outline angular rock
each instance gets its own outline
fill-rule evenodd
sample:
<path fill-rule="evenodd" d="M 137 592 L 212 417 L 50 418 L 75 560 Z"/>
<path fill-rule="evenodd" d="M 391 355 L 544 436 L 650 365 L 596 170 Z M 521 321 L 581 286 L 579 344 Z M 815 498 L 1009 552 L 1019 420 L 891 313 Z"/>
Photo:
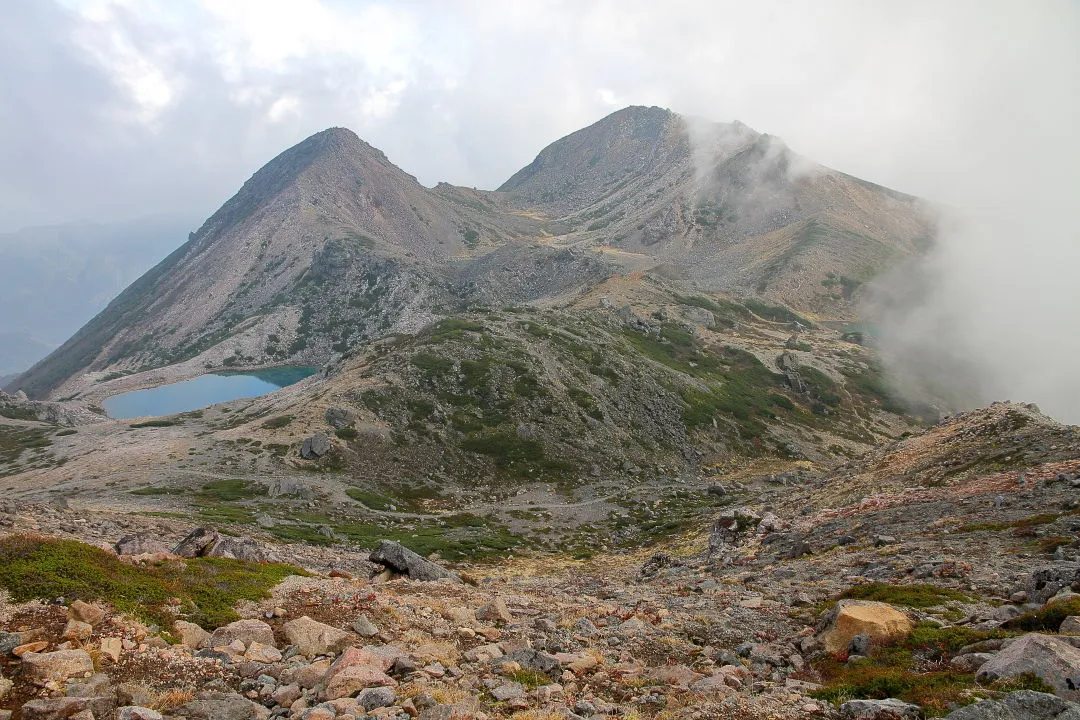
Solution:
<path fill-rule="evenodd" d="M 91 698 L 84 698 L 62 697 L 58 698 L 42 698 L 30 700 L 21 706 L 21 717 L 25 720 L 60 720 L 72 717 L 89 709 L 91 705 Z"/>
<path fill-rule="evenodd" d="M 490 690 L 492 697 L 499 702 L 504 702 L 525 696 L 525 688 L 520 683 L 514 682 L 509 682 L 495 687 Z"/>
<path fill-rule="evenodd" d="M 826 620 L 826 628 L 819 637 L 824 646 L 825 651 L 831 654 L 838 654 L 847 651 L 850 643 L 856 635 L 867 634 L 873 642 L 887 642 L 904 638 L 912 631 L 913 625 L 907 616 L 886 603 L 858 600 L 841 600 Z"/>
<path fill-rule="evenodd" d="M 357 644 L 357 638 L 350 633 L 314 620 L 306 615 L 283 624 L 282 630 L 289 643 L 298 647 L 300 654 L 310 658 L 332 652 L 340 653 L 346 648 Z"/>
<path fill-rule="evenodd" d="M 956 710 L 946 716 L 945 720 L 1080 720 L 1080 704 L 1064 700 L 1053 695 L 1027 690 L 1011 692 L 998 700 L 983 700 Z"/>
<path fill-rule="evenodd" d="M 162 541 L 158 535 L 146 532 L 124 535 L 114 544 L 114 549 L 118 555 L 168 554 L 172 553 L 170 547 Z"/>
<path fill-rule="evenodd" d="M 116 637 L 101 638 L 99 645 L 100 651 L 103 657 L 106 657 L 114 663 L 120 662 L 119 661 L 122 650 L 122 642 L 120 638 Z"/>
<path fill-rule="evenodd" d="M 308 459 L 318 459 L 328 454 L 332 447 L 329 437 L 324 433 L 316 433 L 303 441 L 300 453 L 303 458 Z"/>
<path fill-rule="evenodd" d="M 194 650 L 198 650 L 209 646 L 212 637 L 211 634 L 201 627 L 193 623 L 185 621 L 179 620 L 174 623 L 173 630 L 180 639 L 183 646 Z"/>
<path fill-rule="evenodd" d="M 401 574 L 406 574 L 413 579 L 425 581 L 448 579 L 460 582 L 460 577 L 455 573 L 429 561 L 395 541 L 383 540 L 375 550 L 370 554 L 369 559 L 373 562 L 382 564 Z"/>
<path fill-rule="evenodd" d="M 274 645 L 274 637 L 272 628 L 265 622 L 253 619 L 245 619 L 237 621 L 216 629 L 210 639 L 209 646 L 215 648 L 226 647 L 238 640 L 243 643 L 245 647 L 254 642 L 261 643 L 265 645 Z"/>
<path fill-rule="evenodd" d="M 500 598 L 497 598 L 492 601 L 480 607 L 476 612 L 476 616 L 478 620 L 485 622 L 508 624 L 512 623 L 513 619 L 504 601 Z"/>
<path fill-rule="evenodd" d="M 1080 581 L 1080 563 L 1074 562 L 1059 562 L 1052 565 L 1039 568 L 1031 572 L 1028 578 L 1026 590 L 1029 602 L 1044 603 L 1075 582 Z"/>
<path fill-rule="evenodd" d="M 1054 689 L 1055 694 L 1063 698 L 1075 701 L 1080 700 L 1080 650 L 1061 639 L 1036 633 L 1029 633 L 1019 638 L 1000 651 L 997 655 L 981 667 L 977 675 L 978 679 L 991 682 L 998 679 L 1014 677 L 1027 673 L 1033 673 Z"/>
<path fill-rule="evenodd" d="M 149 708 L 137 706 L 126 706 L 118 709 L 116 720 L 163 720 L 162 714 L 155 710 Z"/>
<path fill-rule="evenodd" d="M 99 607 L 79 600 L 76 600 L 69 605 L 68 614 L 70 619 L 82 622 L 94 627 L 99 625 L 106 619 L 106 611 Z"/>
<path fill-rule="evenodd" d="M 362 637 L 368 638 L 373 637 L 379 633 L 379 629 L 366 615 L 362 614 L 351 624 L 353 632 Z"/>
<path fill-rule="evenodd" d="M 853 700 L 843 703 L 840 708 L 840 716 L 846 720 L 919 720 L 921 714 L 919 706 L 909 704 L 894 698 L 880 700 Z"/>
<path fill-rule="evenodd" d="M 328 408 L 325 412 L 324 416 L 328 424 L 337 429 L 347 427 L 356 423 L 358 416 L 356 412 L 348 408 L 337 406 Z"/>
<path fill-rule="evenodd" d="M 173 713 L 190 720 L 250 720 L 256 716 L 258 706 L 237 693 L 229 692 L 208 692 L 200 694 L 193 700 L 173 711 Z"/>
<path fill-rule="evenodd" d="M 93 659 L 85 650 L 59 650 L 54 652 L 42 653 L 28 653 L 22 657 L 22 670 L 32 682 L 42 685 L 50 681 L 64 682 L 70 678 L 87 676 L 94 673 Z"/>
<path fill-rule="evenodd" d="M 360 692 L 357 696 L 358 705 L 368 712 L 383 707 L 389 707 L 395 704 L 395 694 L 392 688 L 388 687 L 375 687 Z"/>
<path fill-rule="evenodd" d="M 544 673 L 549 673 L 553 672 L 559 668 L 559 664 L 558 659 L 551 655 L 536 650 L 531 648 L 521 648 L 511 652 L 504 656 L 503 662 L 515 662 L 525 669 L 532 670 Z"/>
<path fill-rule="evenodd" d="M 1080 635 L 1080 616 L 1067 616 L 1062 622 L 1059 628 L 1059 633 L 1066 635 Z"/>

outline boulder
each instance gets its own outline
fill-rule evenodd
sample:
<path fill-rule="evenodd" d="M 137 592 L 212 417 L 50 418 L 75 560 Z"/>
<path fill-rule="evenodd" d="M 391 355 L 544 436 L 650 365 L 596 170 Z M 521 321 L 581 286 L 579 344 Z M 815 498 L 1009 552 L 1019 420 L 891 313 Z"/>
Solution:
<path fill-rule="evenodd" d="M 282 653 L 274 647 L 256 641 L 246 646 L 245 655 L 247 659 L 255 662 L 267 664 L 275 663 L 281 661 L 282 657 Z"/>
<path fill-rule="evenodd" d="M 86 623 L 91 626 L 95 627 L 101 624 L 104 620 L 106 616 L 106 611 L 95 605 L 84 602 L 80 600 L 76 600 L 69 605 L 68 614 L 70 619 Z"/>
<path fill-rule="evenodd" d="M 300 653 L 310 658 L 331 653 L 339 653 L 349 646 L 357 644 L 355 635 L 314 620 L 306 615 L 283 624 L 282 630 L 289 643 L 298 647 Z"/>
<path fill-rule="evenodd" d="M 384 565 L 396 572 L 407 575 L 414 580 L 431 581 L 449 579 L 460 582 L 458 575 L 424 558 L 395 541 L 383 540 L 375 550 L 369 556 L 370 561 Z"/>
<path fill-rule="evenodd" d="M 185 621 L 179 620 L 174 623 L 173 628 L 174 632 L 180 639 L 182 645 L 190 649 L 197 650 L 208 647 L 211 640 L 211 634 L 201 627 L 193 623 Z"/>
<path fill-rule="evenodd" d="M 1067 616 L 1062 622 L 1059 628 L 1059 633 L 1067 635 L 1080 635 L 1080 616 Z"/>
<path fill-rule="evenodd" d="M 114 549 L 118 555 L 168 554 L 171 552 L 170 547 L 161 540 L 160 536 L 146 532 L 124 535 L 114 544 Z"/>
<path fill-rule="evenodd" d="M 222 535 L 212 528 L 206 527 L 198 527 L 191 531 L 173 550 L 173 554 L 186 558 L 205 557 L 217 557 L 255 562 L 266 562 L 274 560 L 261 544 L 246 536 L 234 537 Z"/>
<path fill-rule="evenodd" d="M 261 643 L 265 645 L 274 645 L 274 637 L 272 628 L 265 622 L 253 619 L 246 619 L 237 621 L 216 629 L 210 639 L 209 646 L 216 648 L 225 647 L 238 640 L 247 646 L 254 642 Z"/>
<path fill-rule="evenodd" d="M 22 657 L 22 670 L 30 680 L 36 684 L 43 685 L 50 681 L 62 682 L 74 677 L 85 677 L 94 673 L 93 659 L 85 650 L 59 650 L 54 652 L 40 653 L 28 653 Z"/>
<path fill-rule="evenodd" d="M 1029 574 L 1026 586 L 1027 599 L 1032 602 L 1044 603 L 1075 582 L 1080 581 L 1080 563 L 1074 562 L 1059 562 L 1055 564 L 1036 569 Z"/>
<path fill-rule="evenodd" d="M 873 642 L 888 642 L 904 638 L 912 631 L 913 625 L 906 615 L 888 604 L 874 601 L 852 600 L 841 600 L 830 613 L 826 621 L 826 627 L 819 637 L 827 653 L 838 654 L 846 652 L 853 638 L 858 635 L 867 634 Z"/>
<path fill-rule="evenodd" d="M 910 704 L 894 698 L 878 700 L 853 700 L 843 703 L 840 708 L 840 716 L 846 720 L 919 720 L 921 713 L 919 706 Z"/>
<path fill-rule="evenodd" d="M 193 700 L 173 711 L 176 715 L 193 720 L 250 720 L 256 716 L 258 706 L 237 693 L 231 692 L 208 692 L 200 694 Z"/>
<path fill-rule="evenodd" d="M 163 720 L 162 714 L 155 710 L 149 708 L 137 706 L 126 706 L 118 709 L 117 713 L 116 720 Z"/>
<path fill-rule="evenodd" d="M 1080 651 L 1062 639 L 1036 633 L 1028 633 L 1011 643 L 980 668 L 977 679 L 991 682 L 1004 678 L 1014 677 L 1027 673 L 1034 674 L 1054 689 L 1056 695 L 1069 700 L 1080 700 Z"/>
<path fill-rule="evenodd" d="M 249 537 L 243 536 L 237 537 L 221 536 L 217 542 L 213 544 L 204 555 L 208 557 L 217 557 L 240 560 L 251 562 L 270 562 L 272 558 L 260 543 Z"/>
<path fill-rule="evenodd" d="M 1053 695 L 1027 690 L 1011 692 L 1000 699 L 984 700 L 958 709 L 946 716 L 945 720 L 1080 720 L 1080 704 L 1067 701 Z"/>
<path fill-rule="evenodd" d="M 370 712 L 378 708 L 394 706 L 395 700 L 395 694 L 392 688 L 384 686 L 366 689 L 357 695 L 357 700 L 359 707 L 362 707 L 365 711 Z"/>
<path fill-rule="evenodd" d="M 308 459 L 318 459 L 328 454 L 332 447 L 329 437 L 324 433 L 316 433 L 303 441 L 300 453 L 303 458 Z"/>
<path fill-rule="evenodd" d="M 324 416 L 328 424 L 337 429 L 343 428 L 355 424 L 358 417 L 357 413 L 351 409 L 339 406 L 334 406 L 326 410 Z"/>
<path fill-rule="evenodd" d="M 478 620 L 486 622 L 502 624 L 508 624 L 512 623 L 513 619 L 504 601 L 500 598 L 497 598 L 492 601 L 480 607 L 476 612 L 476 616 Z"/>
<path fill-rule="evenodd" d="M 203 556 L 221 537 L 217 531 L 208 527 L 198 527 L 193 530 L 174 547 L 171 553 L 187 558 L 193 558 Z"/>

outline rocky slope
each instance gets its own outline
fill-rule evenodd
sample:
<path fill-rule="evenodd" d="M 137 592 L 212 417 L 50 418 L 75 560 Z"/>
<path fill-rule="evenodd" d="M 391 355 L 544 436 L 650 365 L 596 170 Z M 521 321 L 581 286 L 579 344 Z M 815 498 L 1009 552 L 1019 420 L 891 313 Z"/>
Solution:
<path fill-rule="evenodd" d="M 428 190 L 348 130 L 336 128 L 314 135 L 266 164 L 179 249 L 130 287 L 64 345 L 13 384 L 34 397 L 66 397 L 105 376 L 173 366 L 176 375 L 191 376 L 212 368 L 324 362 L 374 339 L 421 328 L 437 318 L 479 305 L 495 307 L 570 298 L 619 272 L 655 270 L 685 284 L 740 295 L 757 295 L 835 317 L 850 317 L 850 301 L 862 284 L 895 259 L 917 252 L 934 233 L 928 214 L 914 199 L 803 161 L 771 138 L 742 127 L 703 124 L 657 108 L 628 108 L 550 146 L 495 193 L 441 185 Z"/>
<path fill-rule="evenodd" d="M 511 557 L 449 564 L 454 573 L 442 580 L 419 580 L 442 566 L 385 544 L 372 559 L 362 544 L 323 545 L 245 540 L 200 529 L 184 518 L 101 508 L 85 500 L 63 505 L 7 501 L 0 516 L 0 583 L 12 595 L 0 608 L 0 704 L 20 718 L 97 717 L 254 718 L 577 718 L 917 718 L 1062 720 L 1080 713 L 1074 682 L 1080 659 L 1075 487 L 1080 485 L 1080 428 L 1061 426 L 1026 405 L 995 404 L 879 447 L 864 458 L 826 473 L 730 470 L 694 489 L 712 503 L 708 522 L 669 534 L 653 547 L 577 560 L 520 546 Z M 68 575 L 71 562 L 82 568 L 75 583 Z M 292 567 L 257 563 L 267 557 Z M 224 595 L 204 594 L 214 582 Z M 110 551 L 69 543 L 73 538 Z"/>

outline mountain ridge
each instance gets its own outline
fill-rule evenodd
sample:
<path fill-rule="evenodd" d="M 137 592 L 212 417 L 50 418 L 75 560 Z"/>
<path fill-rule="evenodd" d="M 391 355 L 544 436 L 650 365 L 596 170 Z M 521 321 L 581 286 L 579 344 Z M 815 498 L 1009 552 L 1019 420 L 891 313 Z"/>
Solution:
<path fill-rule="evenodd" d="M 474 303 L 554 302 L 615 274 L 666 267 L 703 290 L 779 300 L 798 309 L 845 317 L 857 288 L 897 257 L 918 252 L 918 239 L 933 229 L 914 200 L 802 161 L 778 141 L 739 124 L 703 123 L 660 108 L 631 107 L 621 110 L 544 148 L 535 160 L 494 191 L 471 190 L 443 183 L 427 189 L 347 128 L 329 128 L 284 151 L 260 169 L 174 253 L 128 289 L 64 345 L 21 377 L 16 385 L 32 395 L 71 394 L 88 371 L 98 379 L 109 373 L 137 373 L 174 364 L 189 375 L 218 367 L 325 362 L 349 348 L 392 332 L 410 332 Z M 821 281 L 817 287 L 804 282 L 811 273 Z"/>

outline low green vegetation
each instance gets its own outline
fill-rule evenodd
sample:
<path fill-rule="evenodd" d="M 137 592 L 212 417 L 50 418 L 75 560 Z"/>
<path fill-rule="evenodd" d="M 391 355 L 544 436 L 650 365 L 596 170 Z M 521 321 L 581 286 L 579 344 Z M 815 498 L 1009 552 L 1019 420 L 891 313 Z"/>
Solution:
<path fill-rule="evenodd" d="M 957 590 L 926 584 L 894 585 L 883 583 L 869 583 L 855 586 L 840 595 L 840 599 L 854 599 L 875 601 L 912 608 L 923 608 L 939 606 L 949 602 L 970 602 L 972 598 L 968 595 Z"/>
<path fill-rule="evenodd" d="M 171 420 L 149 420 L 151 421 L 146 421 L 129 425 L 129 427 L 134 429 L 143 428 L 158 428 L 175 426 L 179 422 Z"/>
<path fill-rule="evenodd" d="M 822 689 L 811 694 L 816 698 L 838 704 L 852 698 L 879 699 L 893 697 L 919 705 L 927 718 L 944 716 L 957 705 L 968 704 L 993 692 L 1027 689 L 1048 692 L 1046 685 L 1035 676 L 1025 676 L 985 687 L 976 684 L 974 674 L 942 669 L 948 667 L 948 662 L 963 646 L 984 640 L 1007 637 L 1014 633 L 999 631 L 980 631 L 958 627 L 941 628 L 930 624 L 919 624 L 907 638 L 891 645 L 875 647 L 868 658 L 847 663 L 844 657 L 823 658 L 813 665 L 824 681 Z"/>
<path fill-rule="evenodd" d="M 229 502 L 256 498 L 265 496 L 265 491 L 259 486 L 240 479 L 224 479 L 214 481 L 204 484 L 198 495 L 202 499 L 220 502 Z"/>
<path fill-rule="evenodd" d="M 262 426 L 266 429 L 279 429 L 285 427 L 290 424 L 295 420 L 295 416 L 291 415 L 284 415 L 271 418 L 265 421 Z"/>
<path fill-rule="evenodd" d="M 395 503 L 393 500 L 381 494 L 360 489 L 361 488 L 347 488 L 345 492 L 351 498 L 374 510 L 386 510 Z"/>
<path fill-rule="evenodd" d="M 761 318 L 774 322 L 778 322 L 793 323 L 797 322 L 804 326 L 809 327 L 813 325 L 810 321 L 787 308 L 782 306 L 770 304 L 763 301 L 751 298 L 743 301 L 743 305 L 751 312 Z"/>
<path fill-rule="evenodd" d="M 959 527 L 955 532 L 1002 531 L 1012 529 L 1023 529 L 1032 528 L 1052 523 L 1070 513 L 1047 513 L 1027 517 L 1012 521 L 1002 522 L 970 523 Z"/>
<path fill-rule="evenodd" d="M 1056 632 L 1066 617 L 1080 615 L 1080 597 L 1074 597 L 1051 603 L 1038 610 L 1022 614 L 1007 622 L 1004 627 L 1013 630 L 1020 630 L 1028 632 Z"/>
<path fill-rule="evenodd" d="M 0 417 L 11 419 L 29 421 L 38 421 L 38 416 L 33 410 L 26 408 L 22 408 L 11 406 L 0 408 Z"/>
<path fill-rule="evenodd" d="M 98 548 L 71 540 L 47 539 L 13 534 L 0 540 L 0 587 L 6 588 L 16 602 L 63 597 L 67 600 L 106 601 L 120 611 L 132 613 L 148 621 L 170 628 L 174 619 L 181 616 L 210 630 L 239 619 L 232 607 L 241 600 L 257 601 L 269 596 L 269 590 L 290 574 L 306 574 L 298 568 L 279 564 L 259 564 L 219 558 L 202 558 L 139 566 L 123 563 L 114 555 Z M 179 612 L 169 601 L 173 598 L 180 598 Z"/>

